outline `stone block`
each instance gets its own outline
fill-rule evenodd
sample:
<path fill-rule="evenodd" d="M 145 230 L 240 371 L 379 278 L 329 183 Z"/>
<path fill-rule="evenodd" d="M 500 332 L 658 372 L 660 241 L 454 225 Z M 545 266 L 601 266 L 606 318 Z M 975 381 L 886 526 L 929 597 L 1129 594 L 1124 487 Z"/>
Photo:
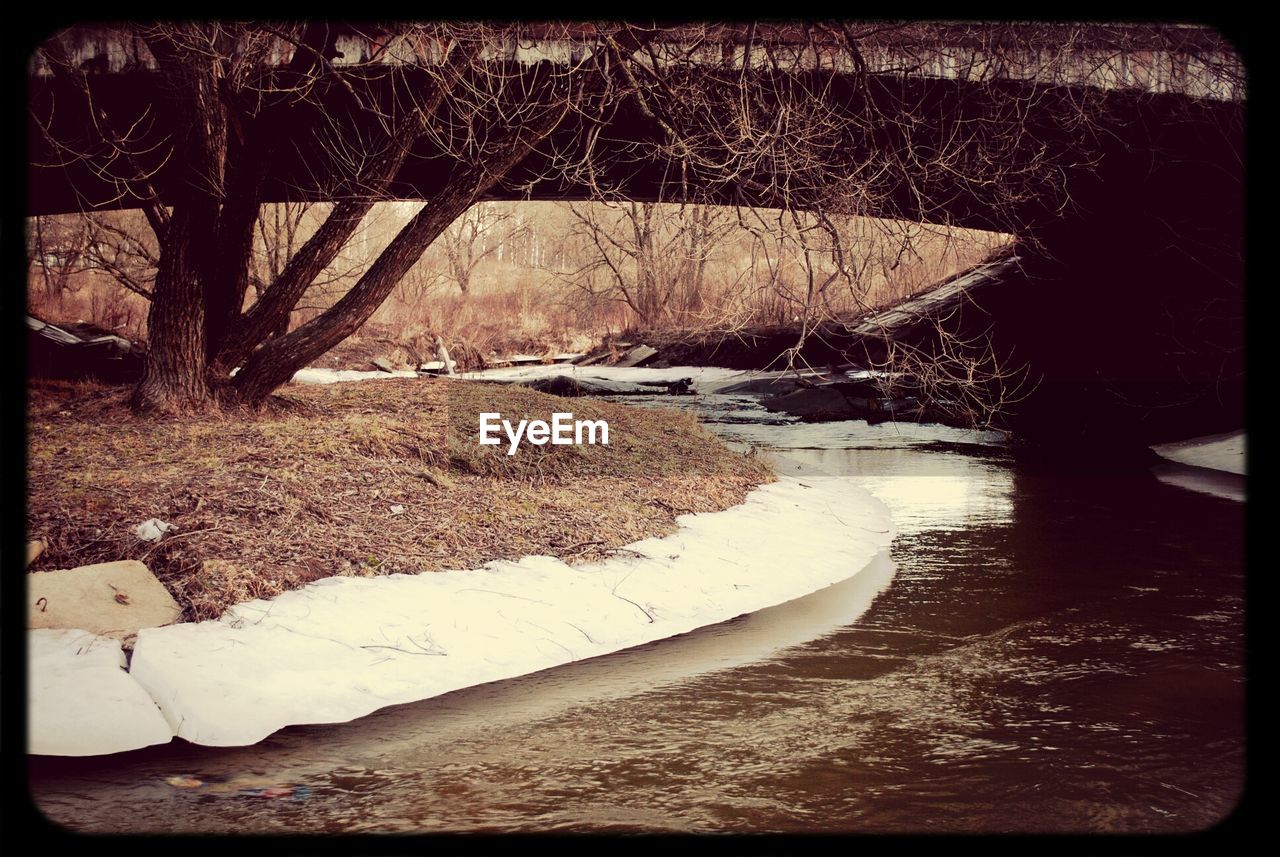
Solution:
<path fill-rule="evenodd" d="M 181 610 L 167 590 L 143 563 L 133 559 L 85 566 L 73 569 L 28 573 L 28 628 L 76 628 L 120 638 L 142 628 L 169 625 L 178 619 Z"/>

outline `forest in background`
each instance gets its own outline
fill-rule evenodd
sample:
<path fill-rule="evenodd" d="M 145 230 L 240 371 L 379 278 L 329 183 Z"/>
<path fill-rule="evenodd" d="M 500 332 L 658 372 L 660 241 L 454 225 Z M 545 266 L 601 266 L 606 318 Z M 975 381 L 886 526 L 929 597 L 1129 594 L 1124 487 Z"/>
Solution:
<path fill-rule="evenodd" d="M 439 335 L 466 365 L 511 352 L 583 351 L 607 336 L 640 331 L 732 332 L 749 326 L 813 324 L 891 305 L 973 265 L 1012 239 L 1004 234 L 861 217 L 837 219 L 838 247 L 827 229 L 801 212 L 661 203 L 484 202 L 466 211 L 433 243 L 361 329 L 319 361 L 323 365 L 357 368 L 376 355 L 407 364 L 433 359 L 433 339 Z M 140 211 L 32 217 L 28 221 L 28 310 L 49 323 L 84 321 L 143 342 L 159 251 Z M 422 203 L 386 202 L 373 206 L 354 238 L 314 282 L 289 317 L 289 330 L 312 320 L 347 293 Z M 330 204 L 264 204 L 257 223 L 247 308 L 323 221 Z M 834 253 L 840 253 L 849 276 L 835 276 Z"/>

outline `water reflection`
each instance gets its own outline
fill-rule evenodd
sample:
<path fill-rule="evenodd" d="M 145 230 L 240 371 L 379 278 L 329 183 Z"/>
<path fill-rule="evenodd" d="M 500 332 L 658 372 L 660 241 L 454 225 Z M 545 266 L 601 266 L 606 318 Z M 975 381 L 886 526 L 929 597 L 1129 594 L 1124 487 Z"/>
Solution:
<path fill-rule="evenodd" d="M 997 458 L 987 458 L 932 447 L 925 468 L 919 449 L 907 448 L 876 449 L 875 454 L 852 454 L 848 449 L 789 449 L 768 453 L 779 472 L 794 475 L 816 474 L 855 477 L 859 485 L 883 501 L 891 509 L 896 530 L 902 536 L 932 529 L 956 530 L 981 525 L 1008 524 L 1013 514 L 1013 473 Z"/>
<path fill-rule="evenodd" d="M 1188 490 L 1195 491 L 1243 503 L 1246 499 L 1246 478 L 1240 475 L 1214 470 L 1170 462 L 1154 465 L 1150 471 L 1162 482 Z"/>

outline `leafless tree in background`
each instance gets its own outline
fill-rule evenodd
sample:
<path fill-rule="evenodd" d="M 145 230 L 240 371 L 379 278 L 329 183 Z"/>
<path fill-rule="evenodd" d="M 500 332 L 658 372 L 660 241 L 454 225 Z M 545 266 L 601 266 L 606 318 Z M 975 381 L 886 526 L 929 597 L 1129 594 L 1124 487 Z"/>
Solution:
<path fill-rule="evenodd" d="M 526 225 L 517 221 L 512 212 L 481 205 L 477 205 L 464 212 L 438 237 L 433 245 L 444 258 L 443 274 L 465 295 L 469 292 L 472 278 L 479 264 L 499 251 L 504 244 L 515 239 L 527 229 Z"/>
<path fill-rule="evenodd" d="M 28 257 L 32 268 L 37 272 L 43 288 L 43 299 L 56 300 L 69 288 L 73 275 L 84 268 L 89 239 L 83 223 L 78 220 L 69 222 L 64 218 L 37 217 L 30 220 L 28 232 Z"/>
<path fill-rule="evenodd" d="M 573 219 L 569 241 L 577 245 L 573 254 L 575 263 L 556 273 L 564 281 L 585 291 L 589 300 L 618 302 L 632 309 L 641 327 L 657 327 L 669 323 L 689 323 L 697 320 L 704 307 L 704 285 L 709 260 L 733 227 L 728 212 L 706 205 L 670 205 L 660 207 L 652 202 L 609 204 L 567 204 Z"/>
<path fill-rule="evenodd" d="M 87 298 L 90 320 L 108 329 L 132 333 L 139 315 L 137 301 L 126 298 L 129 293 L 150 301 L 158 250 L 144 231 L 133 228 L 130 217 L 110 213 L 32 218 L 29 224 L 29 256 L 34 274 L 42 287 L 37 296 L 38 306 L 63 307 L 70 298 L 82 308 Z M 92 288 L 93 274 L 105 273 L 118 289 Z"/>

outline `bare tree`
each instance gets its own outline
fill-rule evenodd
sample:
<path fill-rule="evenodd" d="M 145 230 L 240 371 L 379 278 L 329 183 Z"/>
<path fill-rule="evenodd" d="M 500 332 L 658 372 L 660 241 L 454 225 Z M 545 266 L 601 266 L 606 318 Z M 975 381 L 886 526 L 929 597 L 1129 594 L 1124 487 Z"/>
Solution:
<path fill-rule="evenodd" d="M 58 300 L 63 292 L 69 288 L 74 274 L 85 269 L 90 238 L 81 221 L 57 217 L 35 217 L 30 220 L 28 231 L 28 255 L 32 268 L 37 271 L 43 286 L 44 297 L 48 300 Z"/>
<path fill-rule="evenodd" d="M 731 215 L 713 206 L 627 202 L 615 204 L 567 204 L 574 223 L 570 240 L 577 244 L 576 263 L 556 272 L 561 279 L 586 291 L 591 298 L 622 303 L 633 311 L 641 326 L 654 327 L 694 318 L 704 307 L 704 283 L 709 260 L 733 227 Z"/>
<path fill-rule="evenodd" d="M 804 337 L 842 283 L 856 296 L 861 260 L 851 257 L 836 221 L 852 215 L 999 229 L 1035 242 L 1033 226 L 1072 206 L 1067 176 L 1095 164 L 1114 87 L 1153 92 L 1179 83 L 1168 58 L 1202 71 L 1212 94 L 1244 85 L 1221 49 L 1180 29 L 821 22 L 810 24 L 682 25 L 660 29 L 629 24 L 425 24 L 377 26 L 199 23 L 131 25 L 120 36 L 135 65 L 156 71 L 165 96 L 137 115 L 122 115 L 95 93 L 96 80 L 75 52 L 75 32 L 46 41 L 35 60 L 57 83 L 31 110 L 51 166 L 113 188 L 114 197 L 94 205 L 141 207 L 158 243 L 146 371 L 133 399 L 139 408 L 178 407 L 212 401 L 259 403 L 298 369 L 359 328 L 433 242 L 474 205 L 500 189 L 508 195 L 554 186 L 606 200 L 623 199 L 634 176 L 645 175 L 658 199 L 781 210 L 799 237 L 804 276 L 794 296 Z M 404 192 L 398 176 L 425 157 L 441 167 L 439 186 L 412 188 L 426 203 L 339 299 L 284 336 L 275 336 L 315 279 L 328 269 L 374 205 Z M 325 219 L 244 309 L 259 211 L 278 172 L 295 177 L 288 198 L 332 202 Z M 647 242 L 644 207 L 635 210 L 633 244 Z M 669 297 L 656 303 L 635 302 L 647 316 L 661 315 Z M 1153 57 L 1151 68 L 1134 70 L 1133 57 Z"/>
<path fill-rule="evenodd" d="M 159 251 L 152 235 L 148 235 L 145 224 L 133 224 L 133 219 L 90 214 L 85 216 L 89 233 L 89 240 L 86 257 L 91 266 L 109 273 L 120 286 L 151 300 Z"/>
<path fill-rule="evenodd" d="M 994 344 L 989 332 L 963 337 L 950 327 L 946 318 L 936 318 L 927 323 L 931 341 L 927 347 L 886 338 L 884 357 L 871 366 L 878 371 L 883 394 L 890 398 L 913 396 L 929 404 L 930 409 L 964 425 L 979 429 L 997 428 L 1012 408 L 1033 393 L 1040 381 L 1029 365 Z"/>
<path fill-rule="evenodd" d="M 309 203 L 286 203 L 267 204 L 262 206 L 257 221 L 257 235 L 255 241 L 255 254 L 249 276 L 256 300 L 262 300 L 267 290 L 283 273 L 285 267 L 302 243 L 300 230 L 312 207 Z M 278 337 L 287 334 L 289 326 L 289 316 L 279 319 L 276 328 L 267 332 L 267 337 Z"/>
<path fill-rule="evenodd" d="M 505 243 L 515 240 L 527 230 L 527 226 L 518 220 L 511 211 L 482 204 L 472 207 L 455 220 L 432 244 L 444 258 L 444 276 L 465 295 L 470 291 L 472 277 L 479 265 L 499 251 Z"/>
<path fill-rule="evenodd" d="M 60 301 L 63 294 L 80 290 L 82 276 L 93 271 L 104 271 L 123 288 L 150 300 L 157 253 L 154 243 L 146 240 L 146 236 L 129 223 L 130 218 L 119 213 L 32 217 L 29 227 L 29 257 L 42 282 L 44 300 Z"/>
<path fill-rule="evenodd" d="M 93 130 L 90 139 L 58 140 L 52 115 L 39 118 L 54 150 L 107 176 L 147 214 L 160 246 L 149 325 L 151 338 L 146 368 L 133 400 L 139 408 L 191 406 L 211 400 L 259 403 L 298 369 L 356 330 L 382 302 L 430 243 L 490 190 L 572 114 L 598 115 L 604 103 L 622 94 L 604 56 L 631 56 L 653 33 L 627 24 L 590 29 L 589 45 L 607 44 L 610 52 L 590 51 L 567 63 L 541 63 L 528 75 L 519 63 L 503 62 L 500 52 L 516 45 L 521 29 L 478 25 L 415 25 L 374 32 L 369 40 L 396 54 L 396 63 L 371 61 L 337 68 L 339 29 L 325 24 L 275 25 L 190 24 L 135 26 L 128 35 L 143 59 L 156 65 L 168 100 L 158 107 L 178 117 L 160 160 L 178 176 L 163 199 L 155 189 L 158 144 L 139 131 L 139 117 L 113 117 L 93 95 L 88 73 L 73 61 L 64 41 L 55 36 L 41 48 L 41 59 L 69 91 L 75 92 Z M 449 180 L 403 228 L 346 294 L 322 314 L 285 335 L 271 338 L 318 275 L 329 266 L 377 200 L 392 198 L 391 183 L 416 145 L 450 155 L 454 163 Z M 249 284 L 254 234 L 268 174 L 302 133 L 321 143 L 326 160 L 312 193 L 335 200 L 326 219 L 246 311 L 241 311 Z M 361 68 L 388 79 L 381 101 L 357 91 Z M 347 99 L 340 110 L 324 98 Z"/>

